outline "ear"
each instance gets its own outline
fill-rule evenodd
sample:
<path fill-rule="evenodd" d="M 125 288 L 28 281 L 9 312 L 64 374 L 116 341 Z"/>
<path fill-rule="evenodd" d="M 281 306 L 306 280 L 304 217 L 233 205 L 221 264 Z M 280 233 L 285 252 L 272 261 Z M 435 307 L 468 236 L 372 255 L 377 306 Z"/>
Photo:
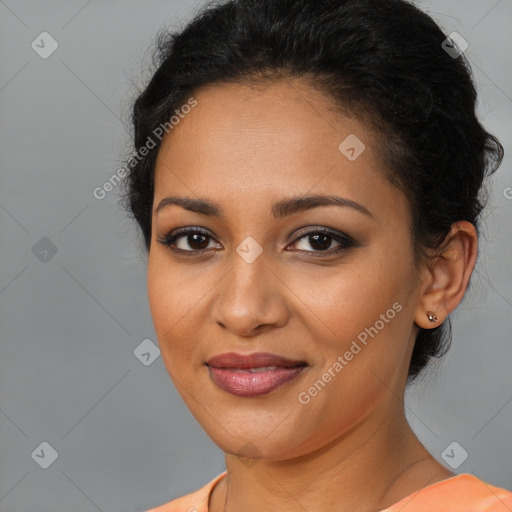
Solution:
<path fill-rule="evenodd" d="M 422 282 L 422 291 L 415 314 L 415 322 L 419 327 L 428 329 L 437 327 L 443 322 L 451 311 L 455 309 L 462 299 L 466 290 L 477 259 L 478 239 L 474 225 L 466 221 L 461 221 L 453 224 L 441 247 L 440 252 L 428 266 L 425 272 L 425 276 Z M 435 321 L 430 321 L 428 316 L 432 312 L 436 317 Z"/>

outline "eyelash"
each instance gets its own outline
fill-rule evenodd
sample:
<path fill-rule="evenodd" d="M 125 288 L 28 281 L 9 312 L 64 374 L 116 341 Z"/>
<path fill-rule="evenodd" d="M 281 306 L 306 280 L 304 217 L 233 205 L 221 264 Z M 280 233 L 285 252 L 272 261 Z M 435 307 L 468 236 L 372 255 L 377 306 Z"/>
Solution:
<path fill-rule="evenodd" d="M 320 228 L 302 234 L 291 243 L 295 243 L 303 239 L 316 234 L 322 234 L 327 235 L 334 240 L 342 245 L 336 249 L 328 251 L 309 251 L 299 250 L 299 252 L 311 254 L 315 257 L 320 257 L 325 255 L 329 256 L 343 252 L 352 247 L 357 246 L 357 242 L 347 235 L 342 233 Z M 179 238 L 194 234 L 200 234 L 212 240 L 215 240 L 210 234 L 197 228 L 180 228 L 177 230 L 169 233 L 163 237 L 156 240 L 170 250 L 176 253 L 191 257 L 205 252 L 207 249 L 193 250 L 189 251 L 171 247 Z"/>

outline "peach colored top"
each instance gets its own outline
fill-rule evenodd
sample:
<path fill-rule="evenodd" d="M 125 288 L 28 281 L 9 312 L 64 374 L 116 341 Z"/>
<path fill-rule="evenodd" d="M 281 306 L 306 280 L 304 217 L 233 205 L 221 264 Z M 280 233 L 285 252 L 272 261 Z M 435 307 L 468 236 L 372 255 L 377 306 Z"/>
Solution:
<path fill-rule="evenodd" d="M 430 485 L 413 493 L 391 506 L 379 512 L 512 512 L 512 492 L 491 485 L 470 474 L 461 474 Z M 226 476 L 227 472 L 223 472 L 200 489 L 194 492 L 145 512 L 208 512 L 208 506 L 209 498 L 216 484 Z"/>

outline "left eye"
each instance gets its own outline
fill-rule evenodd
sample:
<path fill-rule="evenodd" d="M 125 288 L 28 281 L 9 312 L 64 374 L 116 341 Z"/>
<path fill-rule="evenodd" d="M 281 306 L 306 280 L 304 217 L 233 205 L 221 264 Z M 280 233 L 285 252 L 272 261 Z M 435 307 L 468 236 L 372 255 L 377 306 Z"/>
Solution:
<path fill-rule="evenodd" d="M 336 233 L 329 231 L 322 231 L 311 231 L 299 237 L 294 243 L 295 244 L 303 242 L 313 248 L 313 251 L 305 249 L 304 252 L 309 252 L 313 254 L 331 254 L 338 253 L 354 245 L 354 241 L 349 237 L 341 233 Z M 333 250 L 328 251 L 333 241 L 338 243 L 338 247 Z"/>
<path fill-rule="evenodd" d="M 354 240 L 350 237 L 340 232 L 334 232 L 326 230 L 318 230 L 305 233 L 296 239 L 291 245 L 295 245 L 299 243 L 307 243 L 314 250 L 302 249 L 298 251 L 310 253 L 313 255 L 334 254 L 347 249 L 355 244 Z M 172 233 L 172 232 L 157 241 L 167 247 L 174 252 L 179 253 L 191 253 L 196 254 L 206 250 L 214 238 L 206 232 L 196 229 L 182 229 Z M 338 246 L 333 250 L 328 250 L 333 242 L 338 242 Z M 179 241 L 184 238 L 181 248 Z M 187 244 L 192 250 L 186 248 Z"/>

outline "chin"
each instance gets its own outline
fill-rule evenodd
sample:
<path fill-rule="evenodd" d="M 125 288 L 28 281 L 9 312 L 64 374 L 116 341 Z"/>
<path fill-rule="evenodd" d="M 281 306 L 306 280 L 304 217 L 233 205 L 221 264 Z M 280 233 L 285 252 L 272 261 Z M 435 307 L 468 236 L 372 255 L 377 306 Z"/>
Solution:
<path fill-rule="evenodd" d="M 233 428 L 229 421 L 224 421 L 222 425 L 217 424 L 212 426 L 210 418 L 208 424 L 202 424 L 205 431 L 215 444 L 224 452 L 228 454 L 232 454 L 243 458 L 273 460 L 283 460 L 295 457 L 301 455 L 299 445 L 302 441 L 297 437 L 297 433 L 289 430 L 283 429 L 283 425 L 270 429 L 266 427 L 259 427 L 255 425 L 244 428 L 239 427 Z M 230 436 L 234 431 L 236 435 Z"/>

